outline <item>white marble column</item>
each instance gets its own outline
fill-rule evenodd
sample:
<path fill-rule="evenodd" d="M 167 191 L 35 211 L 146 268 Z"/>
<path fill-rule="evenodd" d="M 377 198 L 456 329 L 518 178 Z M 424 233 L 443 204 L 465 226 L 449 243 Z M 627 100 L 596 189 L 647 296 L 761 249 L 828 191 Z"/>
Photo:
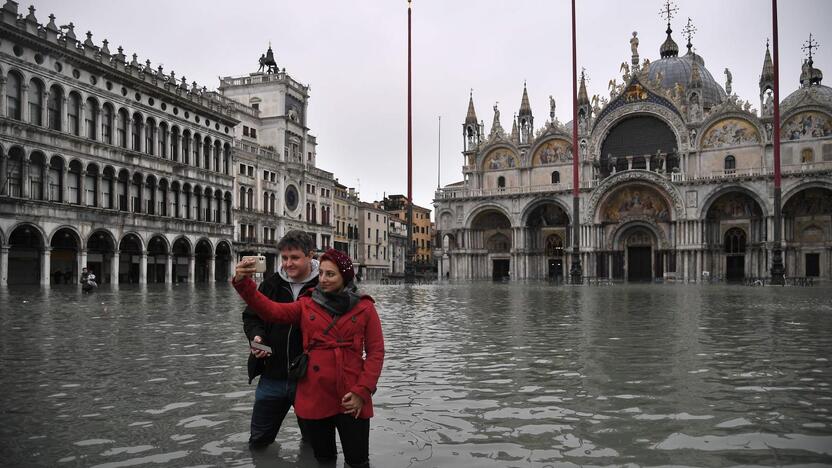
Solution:
<path fill-rule="evenodd" d="M 79 275 L 83 268 L 85 268 L 87 264 L 87 250 L 81 249 L 77 256 L 77 269 L 76 273 Z M 73 279 L 77 282 L 80 278 L 80 276 Z M 103 282 L 103 276 L 100 281 Z"/>
<path fill-rule="evenodd" d="M 8 271 L 8 267 L 9 247 L 3 245 L 0 249 L 0 287 L 7 285 Z"/>
<path fill-rule="evenodd" d="M 45 286 L 50 285 L 51 277 L 50 279 L 51 257 L 51 247 L 46 247 L 41 252 L 41 284 Z"/>
<path fill-rule="evenodd" d="M 195 283 L 195 255 L 191 254 L 188 257 L 188 278 L 187 282 L 192 284 Z"/>
<path fill-rule="evenodd" d="M 19 103 L 21 120 L 23 122 L 29 122 L 30 115 L 28 102 L 29 100 L 29 85 L 26 83 L 21 83 L 21 98 Z M 5 99 L 5 96 L 2 97 Z"/>
<path fill-rule="evenodd" d="M 165 278 L 165 283 L 170 285 L 173 281 L 173 256 L 170 254 L 166 255 Z"/>
<path fill-rule="evenodd" d="M 119 267 L 120 255 L 117 250 L 113 255 L 111 262 L 111 284 L 115 285 L 119 285 Z"/>
<path fill-rule="evenodd" d="M 216 260 L 215 256 L 211 256 L 208 260 L 208 269 L 209 273 L 208 282 L 212 284 L 216 282 Z"/>
<path fill-rule="evenodd" d="M 143 251 L 140 255 L 140 261 L 139 268 L 140 266 L 139 277 L 139 284 L 147 284 L 147 253 Z"/>

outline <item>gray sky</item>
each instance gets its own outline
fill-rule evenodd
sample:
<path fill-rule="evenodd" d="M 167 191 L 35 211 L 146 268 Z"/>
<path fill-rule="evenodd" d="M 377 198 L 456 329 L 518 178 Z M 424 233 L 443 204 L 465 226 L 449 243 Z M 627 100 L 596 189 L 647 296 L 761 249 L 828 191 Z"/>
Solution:
<path fill-rule="evenodd" d="M 213 90 L 218 84 L 217 76 L 239 75 L 257 71 L 257 60 L 271 40 L 278 64 L 299 81 L 312 85 L 308 124 L 318 139 L 318 167 L 334 172 L 344 185 L 360 187 L 363 201 L 371 201 L 390 193 L 406 193 L 406 76 L 407 4 L 405 0 L 293 1 L 184 1 L 43 0 L 36 3 L 38 21 L 45 23 L 53 12 L 58 25 L 74 22 L 79 39 L 90 29 L 97 44 L 107 37 L 111 50 L 122 44 L 126 54 L 138 53 L 140 63 L 148 59 Z M 489 131 L 495 102 L 499 101 L 502 125 L 510 131 L 511 117 L 519 109 L 524 79 L 527 84 L 537 129 L 548 119 L 550 93 L 557 100 L 557 116 L 562 123 L 571 120 L 570 1 L 413 0 L 414 201 L 429 209 L 437 183 L 438 116 L 442 116 L 441 185 L 461 180 L 462 123 L 467 109 L 469 91 L 472 87 L 477 114 Z M 759 108 L 759 77 L 767 38 L 771 36 L 771 2 L 766 0 L 677 0 L 678 12 L 671 24 L 674 39 L 684 54 L 686 41 L 680 33 L 689 16 L 698 30 L 692 41 L 715 80 L 724 85 L 726 67 L 732 71 L 734 92 Z M 620 83 L 619 65 L 630 58 L 631 31 L 638 31 L 640 56 L 655 61 L 665 36 L 661 0 L 577 0 L 578 68 L 587 68 L 589 94 L 608 95 L 607 82 L 614 77 Z M 780 0 L 779 13 L 781 99 L 797 88 L 803 45 L 811 31 L 821 46 L 815 53 L 815 66 L 828 73 L 825 85 L 832 83 L 832 2 L 825 0 Z M 21 12 L 30 5 L 20 1 Z"/>

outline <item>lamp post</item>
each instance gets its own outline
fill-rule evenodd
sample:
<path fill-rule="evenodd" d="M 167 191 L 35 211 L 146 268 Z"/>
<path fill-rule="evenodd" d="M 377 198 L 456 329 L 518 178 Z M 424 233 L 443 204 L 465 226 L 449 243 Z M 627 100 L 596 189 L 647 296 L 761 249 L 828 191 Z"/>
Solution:
<path fill-rule="evenodd" d="M 576 284 L 582 283 L 582 271 L 579 247 L 580 232 L 579 219 L 579 171 L 578 131 L 577 84 L 576 48 L 575 5 L 575 0 L 572 0 L 571 4 L 572 46 L 572 108 L 573 112 L 572 127 L 572 140 L 573 170 L 572 179 L 573 183 L 572 244 L 572 259 L 570 271 L 571 283 Z"/>
<path fill-rule="evenodd" d="M 782 256 L 781 233 L 782 222 L 781 207 L 781 171 L 780 148 L 779 69 L 779 53 L 777 11 L 777 0 L 772 0 L 773 46 L 773 131 L 774 185 L 774 238 L 773 255 L 771 269 L 771 283 L 781 285 L 785 284 L 785 269 Z"/>

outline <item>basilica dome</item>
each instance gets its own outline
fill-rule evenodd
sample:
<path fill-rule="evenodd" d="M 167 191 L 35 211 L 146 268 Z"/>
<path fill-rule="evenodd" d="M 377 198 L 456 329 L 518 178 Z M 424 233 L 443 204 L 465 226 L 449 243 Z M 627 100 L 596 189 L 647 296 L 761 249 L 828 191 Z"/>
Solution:
<path fill-rule="evenodd" d="M 696 61 L 702 85 L 703 108 L 708 109 L 722 102 L 726 96 L 724 89 L 715 80 L 709 71 L 705 68 L 703 59 L 700 55 L 689 52 L 683 56 L 669 55 L 649 64 L 649 72 L 648 83 L 654 83 L 660 71 L 662 78 L 660 87 L 667 89 L 673 89 L 678 81 L 687 91 L 690 86 L 694 60 Z"/>

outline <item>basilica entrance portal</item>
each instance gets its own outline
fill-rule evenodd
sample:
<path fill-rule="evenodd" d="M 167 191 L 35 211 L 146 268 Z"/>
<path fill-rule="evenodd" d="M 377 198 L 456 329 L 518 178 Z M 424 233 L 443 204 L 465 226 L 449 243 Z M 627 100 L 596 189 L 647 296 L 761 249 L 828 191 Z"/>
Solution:
<path fill-rule="evenodd" d="M 651 247 L 647 246 L 629 246 L 627 249 L 628 275 L 628 281 L 644 282 L 648 282 L 652 280 L 652 269 L 651 265 L 652 251 Z"/>
<path fill-rule="evenodd" d="M 493 280 L 502 280 L 510 277 L 510 265 L 510 259 L 493 259 L 492 261 L 493 271 L 492 276 Z"/>
<path fill-rule="evenodd" d="M 654 272 L 653 265 L 653 255 L 656 244 L 656 240 L 655 236 L 648 228 L 641 226 L 636 226 L 627 230 L 622 237 L 622 241 L 625 255 L 624 259 L 626 267 L 626 280 L 633 282 L 650 282 L 658 271 Z"/>

